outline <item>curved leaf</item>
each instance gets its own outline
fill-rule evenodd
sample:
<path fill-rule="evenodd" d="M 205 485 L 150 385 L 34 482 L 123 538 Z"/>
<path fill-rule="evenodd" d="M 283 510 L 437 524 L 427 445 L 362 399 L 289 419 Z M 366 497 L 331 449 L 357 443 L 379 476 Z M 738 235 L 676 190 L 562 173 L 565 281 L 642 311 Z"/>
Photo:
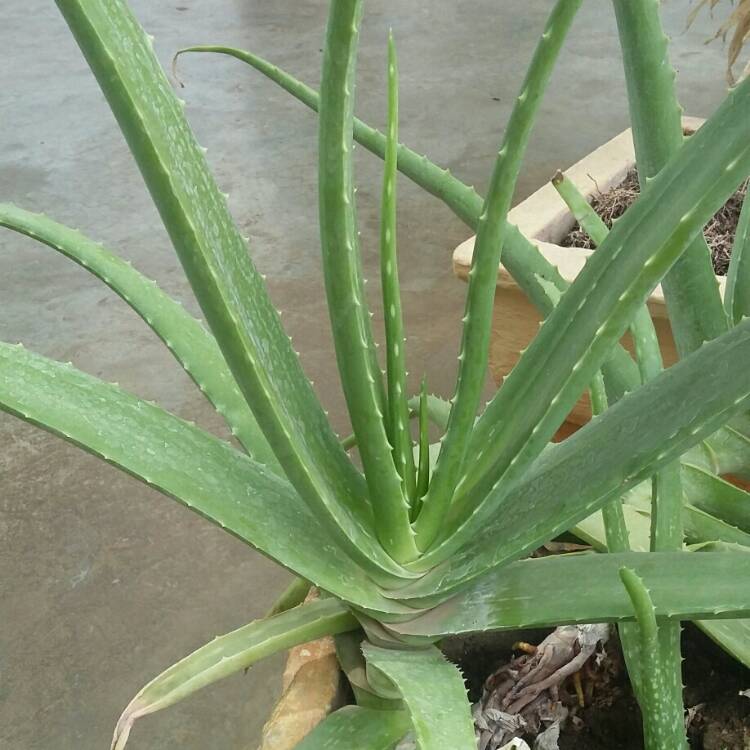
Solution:
<path fill-rule="evenodd" d="M 396 51 L 392 33 L 390 33 L 388 43 L 388 117 L 387 140 L 381 203 L 380 238 L 380 262 L 386 348 L 387 398 L 388 415 L 386 421 L 394 461 L 411 508 L 412 518 L 416 499 L 416 475 L 407 401 L 406 384 L 406 343 L 405 339 L 398 267 L 396 198 L 397 192 L 398 106 L 398 72 Z"/>
<path fill-rule="evenodd" d="M 390 555 L 400 562 L 414 559 L 418 554 L 409 520 L 409 507 L 393 457 L 387 431 L 381 372 L 377 361 L 363 283 L 355 209 L 355 200 L 352 171 L 352 126 L 357 44 L 362 7 L 361 0 L 331 0 L 329 11 L 320 100 L 319 159 L 319 202 L 321 247 L 328 305 L 339 373 L 362 463 L 374 512 L 374 522 L 380 542 Z"/>
<path fill-rule="evenodd" d="M 294 750 L 391 750 L 407 732 L 409 727 L 408 717 L 405 712 L 381 710 L 348 706 L 333 712 L 296 746 Z"/>
<path fill-rule="evenodd" d="M 651 553 L 631 552 L 605 554 L 591 553 L 559 555 L 519 561 L 493 571 L 474 582 L 463 592 L 434 608 L 406 622 L 388 625 L 389 630 L 400 635 L 436 638 L 446 635 L 493 629 L 544 627 L 567 624 L 633 620 L 632 605 L 619 580 L 619 570 L 623 567 L 632 568 L 645 582 L 651 593 L 657 616 L 672 619 L 718 619 L 750 616 L 750 555 L 743 552 L 669 552 Z"/>
<path fill-rule="evenodd" d="M 258 620 L 213 640 L 170 667 L 146 685 L 130 702 L 118 720 L 112 743 L 113 750 L 121 750 L 125 747 L 132 726 L 137 719 L 175 704 L 201 689 L 230 675 L 246 669 L 261 659 L 294 646 L 359 627 L 357 620 L 339 600 L 329 598 L 315 601 L 266 619 Z"/>
<path fill-rule="evenodd" d="M 285 333 L 261 277 L 249 258 L 247 246 L 232 220 L 225 197 L 218 190 L 203 153 L 187 123 L 182 108 L 154 54 L 151 41 L 143 31 L 124 0 L 57 0 L 58 6 L 95 75 L 136 160 L 209 325 L 238 384 L 290 481 L 335 537 L 361 564 L 386 581 L 397 580 L 401 571 L 377 542 L 363 479 L 343 451 Z"/>
<path fill-rule="evenodd" d="M 155 282 L 145 277 L 125 261 L 80 233 L 56 222 L 43 215 L 30 212 L 9 204 L 0 204 L 0 225 L 40 241 L 74 261 L 99 278 L 135 310 L 167 346 L 184 369 L 228 422 L 234 435 L 253 459 L 281 473 L 278 462 L 238 387 L 212 335 L 176 301 L 158 288 Z"/>
<path fill-rule="evenodd" d="M 399 605 L 391 606 L 362 571 L 331 538 L 327 530 L 309 510 L 290 484 L 221 440 L 148 403 L 66 365 L 55 362 L 15 346 L 0 343 L 0 407 L 74 443 L 164 492 L 320 587 L 361 607 L 388 612 L 409 611 Z"/>
<path fill-rule="evenodd" d="M 487 494 L 495 487 L 508 489 L 549 441 L 654 286 L 692 238 L 750 170 L 750 80 L 733 90 L 718 110 L 647 187 L 593 255 L 542 327 L 477 422 L 471 438 L 471 458 L 468 462 L 460 501 L 455 504 L 462 527 L 443 551 L 433 552 L 433 562 L 446 557 L 451 546 L 469 541 L 483 522 Z M 447 523 L 447 529 L 456 529 L 456 523 Z"/>
<path fill-rule="evenodd" d="M 362 648 L 367 664 L 368 672 L 374 668 L 388 679 L 401 695 L 410 717 L 419 750 L 475 750 L 476 744 L 470 706 L 461 673 L 434 647 L 415 650 L 388 649 L 364 643 Z"/>
<path fill-rule="evenodd" d="M 657 618 L 651 596 L 642 579 L 631 569 L 624 567 L 618 572 L 631 601 L 636 619 L 639 638 L 639 701 L 643 718 L 645 747 L 654 750 L 665 748 L 683 749 L 687 747 L 686 741 L 681 676 L 681 659 L 679 647 L 679 624 Z M 677 669 L 673 668 L 672 662 L 677 662 Z M 666 655 L 673 657 L 667 660 Z"/>
<path fill-rule="evenodd" d="M 430 596 L 438 592 L 446 593 L 490 568 L 531 553 L 536 547 L 575 525 L 609 500 L 619 496 L 713 432 L 750 403 L 750 382 L 743 375 L 750 367 L 750 319 L 711 342 L 627 396 L 562 443 L 550 445 L 508 493 L 490 499 L 490 505 L 497 501 L 494 512 L 483 516 L 471 543 L 422 578 L 398 591 L 399 598 Z M 428 562 L 429 554 L 418 565 Z"/>
<path fill-rule="evenodd" d="M 701 468 L 689 464 L 683 463 L 682 472 L 683 482 L 686 498 L 692 505 L 701 510 L 711 514 L 732 525 L 750 534 L 750 493 Z"/>
<path fill-rule="evenodd" d="M 670 159 L 683 148 L 682 110 L 676 97 L 675 72 L 669 60 L 668 48 L 669 40 L 662 27 L 660 19 L 660 4 L 649 0 L 613 0 L 626 80 L 632 133 L 640 183 L 643 187 L 664 168 Z M 661 282 L 677 350 L 682 357 L 728 329 L 707 245 L 700 231 L 695 236 Z"/>
<path fill-rule="evenodd" d="M 545 317 L 555 306 L 560 295 L 570 285 L 562 277 L 556 267 L 549 263 L 536 246 L 523 235 L 515 225 L 508 223 L 503 253 L 503 263 L 520 287 Z M 461 182 L 446 169 L 441 168 L 422 155 L 401 144 L 398 149 L 398 169 L 416 184 L 445 203 L 455 214 L 471 228 L 476 228 L 482 209 L 483 199 L 474 189 Z M 188 52 L 201 52 L 224 54 L 246 63 L 264 75 L 314 111 L 318 111 L 319 94 L 277 66 L 248 51 L 220 45 L 200 45 L 182 49 L 175 56 Z M 627 351 L 618 344 L 602 368 L 606 375 L 608 392 L 612 401 L 616 400 L 639 383 L 635 364 Z M 384 158 L 386 138 L 380 131 L 355 118 L 353 124 L 354 139 L 377 157 Z"/>
<path fill-rule="evenodd" d="M 750 201 L 746 193 L 736 228 L 726 278 L 724 305 L 730 324 L 735 325 L 744 317 L 750 315 L 750 258 L 748 252 L 750 241 Z"/>
<path fill-rule="evenodd" d="M 427 550 L 438 536 L 458 483 L 465 461 L 486 375 L 499 263 L 506 236 L 507 218 L 521 165 L 537 113 L 556 61 L 581 0 L 557 0 L 538 43 L 530 66 L 512 110 L 494 166 L 489 188 L 477 225 L 477 232 L 467 292 L 458 374 L 447 427 L 427 494 L 415 524 L 417 543 L 421 550 Z"/>

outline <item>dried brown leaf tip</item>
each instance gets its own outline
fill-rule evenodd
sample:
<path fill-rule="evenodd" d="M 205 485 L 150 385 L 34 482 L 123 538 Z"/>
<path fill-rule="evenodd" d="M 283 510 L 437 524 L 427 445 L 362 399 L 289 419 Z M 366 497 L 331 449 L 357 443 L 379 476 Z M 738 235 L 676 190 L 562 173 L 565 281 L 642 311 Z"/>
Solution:
<path fill-rule="evenodd" d="M 725 42 L 731 31 L 731 36 L 727 52 L 727 68 L 726 72 L 727 80 L 730 86 L 734 85 L 738 80 L 734 73 L 734 67 L 745 44 L 750 36 L 750 0 L 741 0 L 723 23 L 719 26 L 712 40 L 721 37 Z M 700 0 L 687 17 L 687 26 L 690 27 L 701 10 L 706 6 L 711 13 L 720 4 L 720 0 Z M 750 73 L 750 62 L 748 62 L 739 78 L 740 80 Z"/>

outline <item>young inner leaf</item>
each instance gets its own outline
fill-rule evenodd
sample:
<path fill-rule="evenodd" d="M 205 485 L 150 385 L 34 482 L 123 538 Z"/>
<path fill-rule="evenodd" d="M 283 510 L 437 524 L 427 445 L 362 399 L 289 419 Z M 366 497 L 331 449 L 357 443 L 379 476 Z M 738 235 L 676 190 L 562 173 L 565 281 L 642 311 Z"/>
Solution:
<path fill-rule="evenodd" d="M 395 44 L 391 33 L 388 40 L 388 120 L 382 200 L 380 237 L 381 259 L 381 273 L 386 342 L 386 361 L 389 435 L 394 461 L 406 495 L 412 504 L 416 501 L 416 480 L 406 392 L 405 341 L 398 271 L 397 243 L 396 196 L 398 137 L 398 74 Z"/>

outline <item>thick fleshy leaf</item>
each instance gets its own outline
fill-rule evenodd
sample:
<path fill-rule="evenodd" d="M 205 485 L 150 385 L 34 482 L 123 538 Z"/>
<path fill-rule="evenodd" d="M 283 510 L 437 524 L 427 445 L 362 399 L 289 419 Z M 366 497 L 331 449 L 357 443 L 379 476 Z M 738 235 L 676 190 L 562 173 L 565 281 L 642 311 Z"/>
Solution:
<path fill-rule="evenodd" d="M 393 457 L 387 431 L 388 421 L 380 366 L 377 362 L 362 273 L 356 217 L 352 157 L 352 127 L 356 61 L 362 0 L 332 0 L 329 10 L 320 97 L 319 162 L 318 178 L 321 246 L 327 298 L 339 374 L 364 471 L 374 512 L 374 521 L 380 543 L 395 560 L 404 561 L 414 559 L 418 553 L 410 523 L 409 506 Z"/>
<path fill-rule="evenodd" d="M 252 458 L 280 472 L 279 464 L 238 387 L 212 335 L 176 301 L 158 288 L 155 282 L 147 278 L 126 262 L 87 237 L 40 214 L 29 212 L 10 204 L 0 204 L 0 225 L 38 240 L 71 259 L 99 278 L 137 312 L 167 346 L 181 365 L 220 413 L 225 417 L 233 433 Z"/>
<path fill-rule="evenodd" d="M 403 703 L 399 697 L 395 699 L 382 697 L 369 682 L 367 672 L 367 666 L 362 651 L 362 643 L 366 636 L 362 629 L 339 634 L 335 638 L 336 650 L 338 661 L 348 680 L 354 694 L 357 705 L 369 708 L 375 708 L 389 710 L 403 710 Z"/>
<path fill-rule="evenodd" d="M 399 277 L 397 239 L 397 171 L 398 127 L 398 67 L 395 43 L 391 32 L 388 42 L 388 113 L 387 142 L 381 202 L 380 237 L 380 262 L 386 350 L 387 400 L 387 416 L 386 423 L 394 461 L 410 506 L 410 518 L 414 517 L 414 505 L 417 499 L 416 490 L 416 473 L 409 418 L 406 387 L 406 349 Z"/>
<path fill-rule="evenodd" d="M 671 157 L 683 148 L 684 138 L 681 116 L 682 110 L 676 97 L 675 72 L 670 62 L 668 49 L 669 39 L 662 28 L 660 3 L 650 0 L 613 0 L 625 74 L 634 147 L 640 184 L 644 186 L 665 167 Z M 702 234 L 698 233 L 661 282 L 677 351 L 682 358 L 705 342 L 727 331 L 727 322 L 710 258 L 710 253 Z"/>
<path fill-rule="evenodd" d="M 750 666 L 750 619 L 742 619 L 725 620 L 698 620 L 694 623 L 706 633 L 721 647 L 745 665 Z M 635 551 L 648 551 L 650 544 L 650 519 L 648 514 L 637 509 L 632 505 L 625 503 L 623 507 L 631 548 Z M 600 551 L 606 551 L 605 533 L 600 512 L 588 517 L 571 529 L 571 532 Z M 735 551 L 750 554 L 750 548 L 734 544 L 728 544 L 721 542 L 701 542 L 697 548 L 718 551 Z M 713 523 L 711 528 L 700 527 L 700 532 L 715 530 L 721 521 L 712 517 Z M 689 526 L 698 526 L 697 520 L 693 519 Z M 689 492 L 690 483 L 682 484 Z M 644 483 L 642 490 L 650 490 Z"/>
<path fill-rule="evenodd" d="M 638 574 L 626 566 L 619 570 L 620 577 L 631 601 L 636 621 L 635 631 L 638 635 L 638 647 L 632 649 L 638 660 L 638 689 L 644 730 L 645 748 L 659 750 L 663 748 L 686 749 L 684 712 L 682 698 L 680 640 L 679 623 L 657 618 L 650 592 Z"/>
<path fill-rule="evenodd" d="M 388 626 L 393 632 L 404 635 L 439 637 L 444 635 L 486 630 L 552 626 L 573 623 L 611 622 L 633 619 L 632 605 L 619 579 L 619 568 L 630 567 L 643 579 L 651 593 L 657 616 L 673 619 L 716 619 L 750 616 L 750 555 L 742 552 L 670 552 L 648 553 L 631 552 L 606 554 L 590 553 L 562 555 L 518 561 L 485 575 L 459 594 L 440 605 L 406 622 Z"/>
<path fill-rule="evenodd" d="M 647 477 L 698 443 L 750 403 L 750 384 L 744 374 L 750 366 L 750 321 L 746 321 L 719 338 L 714 340 L 623 399 L 562 443 L 549 446 L 526 474 L 499 503 L 500 509 L 482 519 L 481 530 L 466 548 L 416 582 L 399 591 L 399 596 L 428 596 L 453 589 L 490 568 L 519 558 L 561 533 Z"/>
<path fill-rule="evenodd" d="M 278 597 L 266 615 L 268 617 L 279 614 L 299 605 L 304 601 L 312 586 L 310 582 L 302 578 L 294 577 L 292 581 L 282 592 Z"/>
<path fill-rule="evenodd" d="M 746 666 L 750 668 L 750 617 L 741 619 L 721 620 L 696 620 L 695 624 L 723 649 Z"/>
<path fill-rule="evenodd" d="M 476 744 L 470 707 L 461 672 L 434 647 L 414 650 L 386 649 L 365 642 L 362 647 L 367 664 L 368 673 L 374 668 L 391 682 L 401 696 L 409 714 L 419 750 L 475 750 Z"/>
<path fill-rule="evenodd" d="M 503 263 L 523 291 L 544 316 L 549 314 L 568 285 L 559 272 L 525 236 L 514 225 L 508 223 L 503 251 Z M 473 189 L 461 182 L 447 169 L 442 168 L 427 158 L 400 143 L 398 150 L 398 169 L 416 184 L 445 203 L 468 226 L 475 229 L 482 211 L 483 198 Z M 241 60 L 264 75 L 314 111 L 319 109 L 319 93 L 277 66 L 248 51 L 220 45 L 203 45 L 181 49 L 174 58 L 185 52 L 219 53 Z M 634 363 L 628 352 L 619 344 L 614 347 L 611 358 L 603 365 L 610 399 L 615 401 L 638 383 L 638 374 Z M 353 123 L 354 140 L 378 157 L 384 158 L 386 139 L 382 133 L 356 117 Z"/>
<path fill-rule="evenodd" d="M 750 534 L 750 493 L 701 468 L 683 462 L 682 474 L 685 496 L 691 505 L 724 521 Z"/>
<path fill-rule="evenodd" d="M 464 527 L 455 533 L 463 543 L 470 539 L 485 520 L 481 507 L 488 504 L 497 511 L 498 497 L 486 501 L 488 491 L 499 484 L 508 488 L 539 455 L 601 365 L 655 285 L 750 170 L 750 80 L 732 90 L 717 111 L 654 178 L 589 259 L 587 263 L 534 338 L 477 423 L 471 439 L 473 457 L 468 463 L 458 513 Z M 446 529 L 453 530 L 456 523 L 448 523 Z"/>
<path fill-rule="evenodd" d="M 347 706 L 332 713 L 297 745 L 295 750 L 391 750 L 402 739 L 409 729 L 407 713 L 400 711 L 379 710 L 354 706 Z"/>
<path fill-rule="evenodd" d="M 380 595 L 361 569 L 339 548 L 289 483 L 222 441 L 154 406 L 73 368 L 33 354 L 21 348 L 0 343 L 0 407 L 67 439 L 171 496 L 320 587 L 365 608 L 395 612 L 405 609 L 396 604 L 395 609 Z"/>
<path fill-rule="evenodd" d="M 397 579 L 401 571 L 377 542 L 363 478 L 343 451 L 285 333 L 261 276 L 249 258 L 247 246 L 229 214 L 226 198 L 218 190 L 203 153 L 185 119 L 183 110 L 154 54 L 151 42 L 123 0 L 57 0 L 58 6 L 95 75 L 129 145 L 184 268 L 208 324 L 238 384 L 290 481 L 338 541 L 364 566 L 387 582 Z"/>
<path fill-rule="evenodd" d="M 446 432 L 443 438 L 439 455 L 421 511 L 414 525 L 420 550 L 428 550 L 439 534 L 464 466 L 486 375 L 499 263 L 507 232 L 507 219 L 517 179 L 538 111 L 564 41 L 582 0 L 557 0 L 548 18 L 509 118 L 495 162 L 487 195 L 478 221 L 476 238 L 468 284 L 457 379 Z M 477 458 L 468 453 L 471 462 Z"/>
<path fill-rule="evenodd" d="M 125 747 L 132 725 L 137 719 L 170 706 L 188 697 L 201 689 L 230 675 L 246 669 L 264 657 L 327 635 L 332 635 L 359 627 L 357 620 L 340 600 L 329 598 L 308 603 L 269 618 L 255 621 L 227 634 L 219 636 L 167 669 L 146 685 L 127 706 L 117 723 L 112 743 L 113 750 L 121 750 Z"/>

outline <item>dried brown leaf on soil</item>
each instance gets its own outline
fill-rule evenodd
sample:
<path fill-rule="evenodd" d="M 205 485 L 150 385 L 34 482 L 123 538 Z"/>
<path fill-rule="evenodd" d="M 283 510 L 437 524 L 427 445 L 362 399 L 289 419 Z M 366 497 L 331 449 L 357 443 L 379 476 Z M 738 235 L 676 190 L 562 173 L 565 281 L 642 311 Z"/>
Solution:
<path fill-rule="evenodd" d="M 566 680 L 581 670 L 609 639 L 610 628 L 605 623 L 596 625 L 566 626 L 556 628 L 531 654 L 525 653 L 500 667 L 486 680 L 481 698 L 473 710 L 479 750 L 500 750 L 514 739 L 534 739 L 533 750 L 557 750 L 560 730 L 570 713 L 561 697 Z"/>

